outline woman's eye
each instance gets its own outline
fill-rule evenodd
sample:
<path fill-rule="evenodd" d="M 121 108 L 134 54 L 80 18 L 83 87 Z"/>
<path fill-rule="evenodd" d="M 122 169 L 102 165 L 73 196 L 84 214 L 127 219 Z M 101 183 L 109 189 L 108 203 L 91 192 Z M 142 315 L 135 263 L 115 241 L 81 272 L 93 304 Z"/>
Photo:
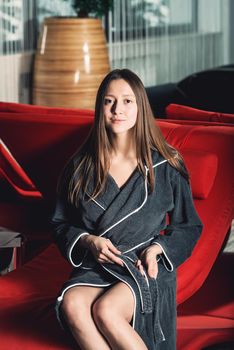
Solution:
<path fill-rule="evenodd" d="M 105 99 L 104 102 L 105 105 L 111 104 L 113 101 L 110 99 Z"/>
<path fill-rule="evenodd" d="M 129 99 L 125 99 L 125 103 L 129 104 L 130 103 L 133 101 Z"/>

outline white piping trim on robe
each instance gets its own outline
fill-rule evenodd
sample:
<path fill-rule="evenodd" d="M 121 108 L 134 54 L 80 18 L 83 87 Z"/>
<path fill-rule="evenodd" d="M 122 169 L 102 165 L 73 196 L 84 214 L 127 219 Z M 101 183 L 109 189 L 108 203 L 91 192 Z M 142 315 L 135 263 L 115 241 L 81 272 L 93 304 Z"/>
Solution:
<path fill-rule="evenodd" d="M 78 266 L 82 265 L 84 257 L 82 260 L 79 264 L 75 264 L 73 261 L 71 256 L 72 252 L 72 251 L 74 247 L 81 237 L 85 235 L 89 235 L 89 233 L 85 232 L 84 232 L 80 234 L 74 241 L 70 248 L 68 256 L 71 263 L 74 267 L 80 267 Z"/>
<path fill-rule="evenodd" d="M 86 191 L 86 193 L 94 203 L 95 203 L 105 211 L 106 209 L 99 203 L 88 193 Z"/>
<path fill-rule="evenodd" d="M 167 159 L 166 159 L 162 161 L 158 163 L 157 162 L 154 166 L 153 164 L 153 168 L 154 168 L 168 161 Z M 149 170 L 148 167 L 147 169 Z"/>
<path fill-rule="evenodd" d="M 157 245 L 160 246 L 161 250 L 162 248 L 163 256 L 161 253 L 161 257 L 164 265 L 167 270 L 167 271 L 172 272 L 174 269 L 173 265 L 171 261 L 165 251 L 161 244 L 157 242 L 154 242 L 152 243 Z M 168 268 L 168 264 L 165 261 L 165 257 L 166 259 L 169 264 L 170 268 Z"/>
<path fill-rule="evenodd" d="M 150 239 L 141 243 L 140 243 L 132 248 L 129 249 L 121 253 L 124 254 L 125 254 L 133 250 L 134 250 L 144 244 L 149 242 L 155 238 L 153 237 L 150 238 Z"/>

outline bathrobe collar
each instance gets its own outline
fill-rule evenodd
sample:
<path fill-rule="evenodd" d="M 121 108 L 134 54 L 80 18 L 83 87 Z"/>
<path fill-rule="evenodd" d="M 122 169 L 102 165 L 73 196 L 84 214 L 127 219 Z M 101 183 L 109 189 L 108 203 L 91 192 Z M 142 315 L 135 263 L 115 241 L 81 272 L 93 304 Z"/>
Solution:
<path fill-rule="evenodd" d="M 143 177 L 137 167 L 130 176 L 126 183 L 120 189 L 111 175 L 108 175 L 106 190 L 93 201 L 103 210 L 103 214 L 99 220 L 97 229 L 99 235 L 103 235 L 121 222 L 141 209 L 147 201 L 148 195 L 148 185 L 147 181 L 148 169 L 145 165 L 145 173 Z M 157 151 L 152 151 L 152 155 L 153 167 L 154 167 L 165 161 L 159 154 Z M 87 194 L 91 194 L 93 188 L 90 183 Z"/>

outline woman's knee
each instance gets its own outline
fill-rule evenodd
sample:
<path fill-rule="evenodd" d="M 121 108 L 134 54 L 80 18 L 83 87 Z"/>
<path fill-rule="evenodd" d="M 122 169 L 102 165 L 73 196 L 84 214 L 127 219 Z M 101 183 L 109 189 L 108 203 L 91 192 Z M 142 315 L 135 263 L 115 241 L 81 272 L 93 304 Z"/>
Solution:
<path fill-rule="evenodd" d="M 77 290 L 71 290 L 73 289 L 69 290 L 65 293 L 61 307 L 61 311 L 62 311 L 65 318 L 70 325 L 82 323 L 84 320 L 85 314 L 86 316 L 89 312 L 90 314 L 90 306 L 85 297 L 84 293 L 81 292 Z"/>
<path fill-rule="evenodd" d="M 109 301 L 108 298 L 99 298 L 93 305 L 92 310 L 92 314 L 96 324 L 101 330 L 107 330 L 111 328 L 112 330 L 113 325 L 116 323 L 117 313 L 114 308 Z"/>

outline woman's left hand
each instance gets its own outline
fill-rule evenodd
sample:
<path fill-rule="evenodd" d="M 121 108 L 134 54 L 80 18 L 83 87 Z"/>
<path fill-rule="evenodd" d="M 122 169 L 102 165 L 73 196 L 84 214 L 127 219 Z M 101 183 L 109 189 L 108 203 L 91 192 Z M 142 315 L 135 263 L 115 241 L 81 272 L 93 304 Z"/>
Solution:
<path fill-rule="evenodd" d="M 157 256 L 158 255 L 162 253 L 162 250 L 160 246 L 155 244 L 146 248 L 141 252 L 140 257 L 136 263 L 136 265 L 142 274 L 144 275 L 144 271 L 143 266 L 147 269 L 147 272 L 150 278 L 156 278 L 158 273 L 158 269 Z"/>

